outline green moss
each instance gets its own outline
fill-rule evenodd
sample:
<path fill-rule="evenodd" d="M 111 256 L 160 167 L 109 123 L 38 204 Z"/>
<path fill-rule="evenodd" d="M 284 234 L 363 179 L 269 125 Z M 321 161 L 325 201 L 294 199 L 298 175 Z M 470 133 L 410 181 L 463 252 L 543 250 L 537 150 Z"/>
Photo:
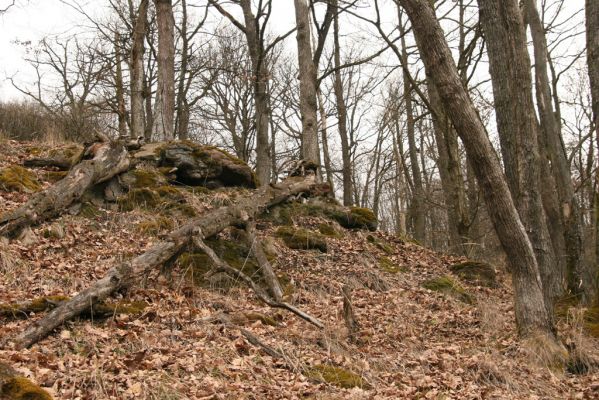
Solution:
<path fill-rule="evenodd" d="M 246 245 L 242 242 L 227 240 L 220 240 L 212 238 L 205 241 L 208 246 L 211 247 L 218 256 L 232 267 L 243 272 L 258 283 L 263 283 L 262 276 L 258 265 L 255 259 L 251 256 L 250 251 Z M 202 287 L 211 287 L 212 283 L 207 275 L 213 269 L 214 265 L 211 259 L 205 253 L 183 253 L 178 260 L 180 266 L 186 270 L 186 276 L 193 279 L 195 284 Z M 240 282 L 236 279 L 227 280 L 227 285 L 233 286 Z"/>
<path fill-rule="evenodd" d="M 305 376 L 318 382 L 326 383 L 343 388 L 350 389 L 356 387 L 364 389 L 371 389 L 371 386 L 360 376 L 344 368 L 324 364 L 320 364 L 308 368 L 304 373 Z"/>
<path fill-rule="evenodd" d="M 402 272 L 408 272 L 408 268 L 401 266 L 399 266 L 387 257 L 381 257 L 378 264 L 380 269 L 387 272 L 395 274 Z"/>
<path fill-rule="evenodd" d="M 185 203 L 185 197 L 180 190 L 171 186 L 160 186 L 154 190 L 148 188 L 132 189 L 125 195 L 119 198 L 117 201 L 123 211 L 131 211 L 135 209 L 145 209 L 150 211 L 167 212 L 176 212 L 183 216 L 192 217 L 197 215 L 196 210 L 190 205 Z"/>
<path fill-rule="evenodd" d="M 69 297 L 58 295 L 54 296 L 45 296 L 36 298 L 28 302 L 7 304 L 0 304 L 0 317 L 15 318 L 25 318 L 29 316 L 29 314 L 42 312 L 50 310 L 56 307 L 60 303 L 69 299 Z"/>
<path fill-rule="evenodd" d="M 117 200 L 123 211 L 131 211 L 137 208 L 153 209 L 157 207 L 160 202 L 160 197 L 155 191 L 145 188 L 139 189 L 134 189 L 130 191 L 124 196 L 123 196 Z"/>
<path fill-rule="evenodd" d="M 373 244 L 378 248 L 383 251 L 387 254 L 391 254 L 395 253 L 393 248 L 390 244 L 385 241 L 378 238 L 372 235 L 368 235 L 367 238 L 368 242 Z"/>
<path fill-rule="evenodd" d="M 150 188 L 154 188 L 164 183 L 165 179 L 163 175 L 158 171 L 150 169 L 135 169 L 126 173 L 127 176 L 124 180 L 128 186 L 132 189 Z"/>
<path fill-rule="evenodd" d="M 63 160 L 67 162 L 72 166 L 78 163 L 81 159 L 83 155 L 84 148 L 79 145 L 74 144 L 66 147 L 51 149 L 48 154 L 49 158 Z"/>
<path fill-rule="evenodd" d="M 276 235 L 282 239 L 283 241 L 289 248 L 306 250 L 313 249 L 317 249 L 323 252 L 327 252 L 327 243 L 324 237 L 319 233 L 300 228 L 290 227 L 281 227 L 276 231 Z"/>
<path fill-rule="evenodd" d="M 78 214 L 78 215 L 83 217 L 87 219 L 94 219 L 102 215 L 103 213 L 99 208 L 92 203 L 90 202 L 86 202 L 82 203 L 81 208 Z"/>
<path fill-rule="evenodd" d="M 33 193 L 40 190 L 41 186 L 36 177 L 31 171 L 22 167 L 13 165 L 0 170 L 0 189 L 11 192 Z"/>
<path fill-rule="evenodd" d="M 170 218 L 162 216 L 146 220 L 141 222 L 136 226 L 136 230 L 141 233 L 149 235 L 156 235 L 163 232 L 172 230 L 174 226 L 173 220 Z"/>
<path fill-rule="evenodd" d="M 29 380 L 23 377 L 13 377 L 6 382 L 2 387 L 1 398 L 4 398 L 14 400 L 52 400 L 52 397 L 44 390 Z"/>
<path fill-rule="evenodd" d="M 471 261 L 466 261 L 449 267 L 452 272 L 465 281 L 474 284 L 493 288 L 498 286 L 497 282 L 495 269 L 489 264 L 481 262 Z"/>
<path fill-rule="evenodd" d="M 462 287 L 449 276 L 442 276 L 426 280 L 421 286 L 429 290 L 439 292 L 448 295 L 468 304 L 474 304 L 474 298 Z"/>
<path fill-rule="evenodd" d="M 318 228 L 319 232 L 325 236 L 335 238 L 342 238 L 343 236 L 334 226 L 330 224 L 325 224 L 323 223 L 318 225 Z"/>
<path fill-rule="evenodd" d="M 335 204 L 321 203 L 317 204 L 309 203 L 291 203 L 277 208 L 262 216 L 279 225 L 292 225 L 294 217 L 301 216 L 309 216 L 327 218 L 337 222 L 343 227 L 347 229 L 367 229 L 373 231 L 377 229 L 378 222 L 375 215 L 370 209 L 354 207 L 348 209 Z"/>
<path fill-rule="evenodd" d="M 43 171 L 43 179 L 50 183 L 55 183 L 63 179 L 68 173 L 68 171 Z"/>
<path fill-rule="evenodd" d="M 134 315 L 141 314 L 148 305 L 146 302 L 140 301 L 129 302 L 125 301 L 113 303 L 101 303 L 95 304 L 89 314 L 95 317 L 109 317 L 115 315 L 123 314 L 127 314 Z"/>

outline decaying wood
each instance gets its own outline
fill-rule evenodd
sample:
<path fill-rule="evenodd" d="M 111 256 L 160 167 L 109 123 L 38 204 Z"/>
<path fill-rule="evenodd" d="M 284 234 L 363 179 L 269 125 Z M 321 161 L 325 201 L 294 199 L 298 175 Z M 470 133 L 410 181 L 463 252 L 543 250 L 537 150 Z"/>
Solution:
<path fill-rule="evenodd" d="M 248 236 L 248 241 L 252 252 L 257 260 L 261 273 L 269 288 L 273 296 L 276 301 L 281 301 L 283 296 L 283 292 L 278 279 L 270 263 L 256 234 L 256 228 L 255 221 L 251 220 L 246 225 L 246 232 Z"/>
<path fill-rule="evenodd" d="M 252 288 L 258 298 L 271 307 L 285 309 L 295 314 L 301 318 L 321 329 L 325 327 L 319 320 L 290 304 L 285 302 L 276 301 L 270 298 L 267 293 L 246 274 L 239 270 L 232 267 L 218 256 L 203 240 L 206 237 L 201 230 L 197 229 L 193 237 L 193 242 L 196 247 L 204 252 L 213 262 L 217 269 L 241 280 L 245 282 L 248 286 Z"/>
<path fill-rule="evenodd" d="M 188 223 L 170 234 L 166 239 L 155 244 L 143 254 L 130 260 L 118 264 L 109 270 L 104 277 L 88 288 L 53 310 L 43 318 L 33 323 L 14 339 L 14 345 L 18 348 L 28 347 L 45 337 L 56 327 L 82 313 L 92 305 L 105 299 L 114 292 L 134 285 L 154 270 L 177 257 L 190 242 L 193 235 L 199 230 L 207 236 L 215 235 L 230 225 L 241 225 L 245 223 L 248 217 L 252 218 L 257 214 L 267 208 L 283 202 L 291 196 L 301 193 L 310 193 L 316 185 L 314 175 L 299 177 L 290 178 L 277 185 L 262 187 L 254 192 L 241 198 L 232 205 L 214 210 L 207 214 L 193 219 Z M 317 326 L 322 327 L 321 323 L 297 309 L 304 319 L 315 321 Z"/>
<path fill-rule="evenodd" d="M 81 162 L 68 172 L 67 176 L 46 190 L 37 193 L 26 203 L 14 211 L 0 217 L 0 235 L 11 237 L 17 236 L 24 228 L 41 223 L 62 213 L 74 202 L 81 198 L 85 191 L 94 185 L 103 182 L 128 169 L 130 163 L 128 154 L 124 146 L 118 142 L 106 143 L 93 144 L 88 150 L 93 154 L 93 158 Z"/>
<path fill-rule="evenodd" d="M 342 289 L 343 301 L 343 313 L 346 326 L 348 329 L 350 341 L 356 342 L 358 333 L 360 328 L 354 313 L 353 305 L 351 299 L 351 290 L 348 285 L 344 285 Z"/>

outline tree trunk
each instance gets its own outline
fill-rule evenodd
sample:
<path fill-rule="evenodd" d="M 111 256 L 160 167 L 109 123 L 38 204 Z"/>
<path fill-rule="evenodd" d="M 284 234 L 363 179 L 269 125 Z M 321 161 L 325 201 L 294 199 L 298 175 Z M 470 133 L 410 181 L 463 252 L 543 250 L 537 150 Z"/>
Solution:
<path fill-rule="evenodd" d="M 141 0 L 136 16 L 132 40 L 131 57 L 131 137 L 136 138 L 145 136 L 144 107 L 144 56 L 145 48 L 144 44 L 147 27 L 147 17 L 149 0 Z"/>
<path fill-rule="evenodd" d="M 320 116 L 320 125 L 321 139 L 323 150 L 323 160 L 326 177 L 327 184 L 329 185 L 331 193 L 335 193 L 335 188 L 333 178 L 334 178 L 333 174 L 328 143 L 327 115 L 322 94 L 319 89 L 317 94 Z"/>
<path fill-rule="evenodd" d="M 181 4 L 182 12 L 182 17 L 180 30 L 181 46 L 181 62 L 177 85 L 176 104 L 175 130 L 177 138 L 180 140 L 188 139 L 189 109 L 188 103 L 186 98 L 187 94 L 185 87 L 189 63 L 189 41 L 187 29 L 188 23 L 187 3 L 186 0 L 182 0 Z"/>
<path fill-rule="evenodd" d="M 14 211 L 4 214 L 0 219 L 0 234 L 9 237 L 15 237 L 26 227 L 41 223 L 62 213 L 74 202 L 81 198 L 85 191 L 94 185 L 108 180 L 114 176 L 128 169 L 130 162 L 127 151 L 122 143 L 97 143 L 88 148 L 93 150 L 93 158 L 83 161 L 71 169 L 67 176 L 46 190 L 35 194 L 24 204 Z"/>
<path fill-rule="evenodd" d="M 257 214 L 267 208 L 283 202 L 291 196 L 312 191 L 315 183 L 314 174 L 306 177 L 296 177 L 290 178 L 275 186 L 263 186 L 255 192 L 240 199 L 233 205 L 214 210 L 207 214 L 193 219 L 188 223 L 170 234 L 166 239 L 155 244 L 143 254 L 133 259 L 116 265 L 106 273 L 104 277 L 68 301 L 64 302 L 41 319 L 33 323 L 15 338 L 15 343 L 18 348 L 28 347 L 45 337 L 54 329 L 88 309 L 95 303 L 102 301 L 115 292 L 134 285 L 154 270 L 177 257 L 183 249 L 191 243 L 193 235 L 200 231 L 203 237 L 211 237 L 229 226 L 243 224 L 248 218 L 252 218 Z"/>
<path fill-rule="evenodd" d="M 116 66 L 115 71 L 115 91 L 117 103 L 118 129 L 119 137 L 126 139 L 129 137 L 127 127 L 127 120 L 125 100 L 123 76 L 122 68 L 121 43 L 120 35 L 117 31 L 115 34 L 115 62 Z"/>
<path fill-rule="evenodd" d="M 156 15 L 158 31 L 158 54 L 157 58 L 158 72 L 158 79 L 156 101 L 156 112 L 154 116 L 154 120 L 153 131 L 155 140 L 172 140 L 174 137 L 174 117 L 175 95 L 175 83 L 174 60 L 175 56 L 174 35 L 174 21 L 172 0 L 154 0 L 156 11 Z"/>
<path fill-rule="evenodd" d="M 333 21 L 334 47 L 334 66 L 335 70 L 334 77 L 334 89 L 337 111 L 338 127 L 341 145 L 342 167 L 343 193 L 343 205 L 350 206 L 353 204 L 352 199 L 352 170 L 349 137 L 347 127 L 347 109 L 345 101 L 344 90 L 341 75 L 340 43 L 339 42 L 339 19 L 338 12 L 335 12 Z M 337 0 L 335 0 L 335 6 L 338 7 Z"/>
<path fill-rule="evenodd" d="M 299 67 L 300 93 L 300 111 L 302 123 L 301 156 L 304 160 L 317 164 L 319 159 L 319 150 L 317 128 L 317 110 L 316 87 L 317 76 L 312 54 L 310 34 L 310 12 L 307 0 L 294 0 L 297 31 L 298 59 Z"/>
<path fill-rule="evenodd" d="M 558 280 L 560 276 L 542 202 L 540 177 L 541 167 L 538 142 L 539 134 L 539 127 L 536 120 L 532 93 L 532 81 L 529 56 L 526 46 L 526 33 L 517 0 L 478 0 L 481 25 L 485 33 L 490 63 L 489 67 L 492 80 L 497 124 L 506 173 L 514 201 L 534 249 L 541 275 L 546 306 L 552 314 L 554 298 L 559 294 L 555 292 L 559 284 Z"/>
<path fill-rule="evenodd" d="M 533 40 L 536 82 L 536 95 L 542 130 L 547 147 L 552 169 L 555 179 L 561 212 L 561 218 L 564 230 L 566 254 L 567 287 L 570 292 L 576 294 L 581 293 L 584 301 L 588 302 L 592 296 L 592 283 L 583 278 L 582 249 L 582 237 L 580 208 L 576 199 L 569 165 L 563 144 L 560 123 L 557 119 L 552 106 L 552 98 L 547 65 L 548 53 L 544 26 L 541 20 L 537 9 L 535 0 L 526 0 L 525 4 L 528 22 L 530 26 Z M 560 295 L 563 291 L 562 282 L 558 282 L 556 289 Z"/>
<path fill-rule="evenodd" d="M 586 31 L 587 59 L 591 89 L 592 105 L 595 133 L 595 137 L 599 145 L 599 3 L 595 0 L 586 0 L 586 8 L 585 12 L 586 16 Z M 597 193 L 595 199 L 595 227 L 595 269 L 592 277 L 594 278 L 594 296 L 596 301 L 599 301 L 597 297 L 599 280 L 599 193 Z M 599 172 L 596 172 L 595 179 L 599 188 Z"/>
<path fill-rule="evenodd" d="M 409 15 L 421 56 L 424 62 L 427 74 L 436 86 L 445 109 L 463 143 L 480 185 L 488 207 L 488 211 L 508 259 L 515 289 L 515 314 L 519 332 L 523 336 L 541 335 L 557 346 L 553 321 L 545 305 L 541 282 L 537 263 L 533 249 L 516 210 L 498 160 L 479 115 L 465 89 L 459 76 L 443 32 L 432 9 L 425 0 L 399 0 Z"/>

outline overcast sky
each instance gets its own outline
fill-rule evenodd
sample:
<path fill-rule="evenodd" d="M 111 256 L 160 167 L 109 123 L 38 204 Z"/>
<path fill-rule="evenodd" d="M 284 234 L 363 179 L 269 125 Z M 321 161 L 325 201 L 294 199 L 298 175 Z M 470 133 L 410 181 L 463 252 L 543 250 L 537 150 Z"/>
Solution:
<path fill-rule="evenodd" d="M 23 60 L 24 52 L 22 46 L 16 45 L 15 41 L 30 41 L 34 43 L 49 35 L 68 35 L 81 31 L 81 25 L 86 22 L 84 17 L 79 13 L 59 0 L 16 0 L 16 5 L 0 18 L 0 101 L 20 96 L 19 94 L 5 78 L 11 76 L 17 76 L 19 81 L 26 81 L 29 74 L 27 66 Z M 273 13 L 270 24 L 270 29 L 277 33 L 287 31 L 294 23 L 293 0 L 274 0 L 273 5 Z M 94 16 L 103 14 L 104 1 L 94 0 L 80 0 L 79 3 L 84 5 L 85 10 Z M 570 15 L 584 9 L 584 0 L 567 0 L 563 14 Z M 581 48 L 584 43 L 584 37 L 579 37 L 572 45 L 566 44 L 563 48 Z M 391 18 L 396 18 L 394 9 L 390 7 L 389 12 L 383 11 L 384 17 Z M 5 8 L 13 0 L 0 0 L 0 9 Z M 582 23 L 583 14 L 579 13 L 576 20 Z M 200 2 L 189 1 L 190 6 L 196 3 L 205 4 L 204 0 Z M 287 39 L 294 45 L 294 36 Z"/>

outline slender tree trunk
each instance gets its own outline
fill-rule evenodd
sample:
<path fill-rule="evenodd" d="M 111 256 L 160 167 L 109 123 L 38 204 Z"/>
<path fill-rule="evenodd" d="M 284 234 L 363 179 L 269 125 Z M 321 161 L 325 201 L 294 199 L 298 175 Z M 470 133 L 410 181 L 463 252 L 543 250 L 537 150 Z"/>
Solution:
<path fill-rule="evenodd" d="M 117 104 L 118 126 L 119 136 L 123 139 L 128 137 L 126 109 L 124 93 L 124 88 L 122 67 L 121 44 L 120 34 L 116 31 L 115 36 L 115 62 L 116 66 L 115 71 L 115 88 Z"/>
<path fill-rule="evenodd" d="M 595 137 L 599 147 L 599 3 L 595 0 L 586 0 L 585 8 L 586 20 L 586 30 L 587 60 L 591 90 L 593 117 L 594 121 Z M 599 193 L 595 194 L 594 208 L 595 248 L 595 268 L 591 277 L 594 283 L 593 287 L 594 291 L 594 300 L 599 302 L 598 290 L 599 280 Z M 595 172 L 596 187 L 599 191 L 599 172 Z"/>
<path fill-rule="evenodd" d="M 533 249 L 513 202 L 498 159 L 491 144 L 484 126 L 459 76 L 443 32 L 432 9 L 426 0 L 399 0 L 409 15 L 421 56 L 424 62 L 427 74 L 436 86 L 445 109 L 464 145 L 484 195 L 489 214 L 508 258 L 515 290 L 515 314 L 519 332 L 523 336 L 537 335 L 549 339 L 548 343 L 557 345 L 553 321 L 545 304 L 539 270 Z"/>
<path fill-rule="evenodd" d="M 177 85 L 176 104 L 175 130 L 177 138 L 180 140 L 184 140 L 188 138 L 189 108 L 188 102 L 186 100 L 187 92 L 185 88 L 189 63 L 189 52 L 188 23 L 187 3 L 186 0 L 181 0 L 182 16 L 180 32 L 181 42 L 181 63 Z"/>
<path fill-rule="evenodd" d="M 548 71 L 548 53 L 544 27 L 539 15 L 535 0 L 526 0 L 525 5 L 527 17 L 533 39 L 536 83 L 536 95 L 542 130 L 545 139 L 552 168 L 555 177 L 556 185 L 561 211 L 561 217 L 564 230 L 566 251 L 567 288 L 572 293 L 577 294 L 581 292 L 584 301 L 588 302 L 592 296 L 592 283 L 583 278 L 581 217 L 578 202 L 575 196 L 570 169 L 566 154 L 564 149 L 560 123 L 553 110 L 551 90 Z M 557 282 L 558 295 L 563 292 L 562 282 Z"/>
<path fill-rule="evenodd" d="M 534 249 L 541 274 L 546 305 L 552 310 L 553 301 L 557 294 L 559 272 L 542 202 L 540 177 L 541 167 L 538 144 L 539 128 L 535 115 L 532 91 L 532 79 L 530 69 L 530 62 L 526 45 L 526 33 L 517 0 L 478 0 L 481 25 L 485 33 L 489 56 L 497 123 L 506 172 L 513 197 Z"/>
<path fill-rule="evenodd" d="M 305 160 L 313 163 L 318 164 L 319 156 L 319 151 L 317 127 L 316 70 L 313 60 L 310 35 L 310 13 L 308 0 L 294 0 L 297 31 L 298 57 L 299 69 L 300 91 L 300 111 L 302 123 L 301 157 Z"/>
<path fill-rule="evenodd" d="M 410 218 L 413 230 L 413 235 L 416 240 L 422 243 L 425 241 L 425 226 L 424 203 L 424 194 L 421 171 L 419 166 L 418 153 L 415 136 L 415 124 L 413 112 L 412 91 L 411 84 L 408 79 L 404 77 L 403 81 L 404 99 L 406 113 L 408 146 L 408 150 L 410 161 L 410 166 L 414 188 L 410 209 Z M 404 37 L 402 36 L 401 42 L 402 50 L 402 64 L 408 66 L 408 55 Z M 400 28 L 403 32 L 403 26 L 400 22 Z"/>
<path fill-rule="evenodd" d="M 339 36 L 339 21 L 338 12 L 335 12 L 333 21 L 334 41 L 334 65 L 335 69 L 334 78 L 334 89 L 337 111 L 338 127 L 341 145 L 342 167 L 343 193 L 343 204 L 346 206 L 352 206 L 352 170 L 350 148 L 347 126 L 347 111 L 340 68 L 341 64 Z M 337 0 L 335 0 L 335 5 L 337 8 Z"/>
<path fill-rule="evenodd" d="M 323 158 L 326 177 L 327 182 L 330 188 L 331 193 L 335 192 L 334 186 L 333 175 L 333 171 L 331 163 L 328 141 L 327 116 L 323 98 L 322 94 L 320 90 L 318 90 L 317 98 L 318 100 L 319 110 L 321 118 L 320 119 L 320 125 L 321 139 L 323 150 Z"/>
<path fill-rule="evenodd" d="M 149 0 L 141 0 L 135 20 L 132 42 L 131 57 L 131 129 L 131 135 L 134 139 L 145 135 L 144 106 L 144 58 L 145 48 L 144 44 L 147 27 L 147 17 Z"/>
<path fill-rule="evenodd" d="M 156 102 L 156 112 L 154 116 L 154 139 L 159 140 L 172 140 L 174 137 L 174 117 L 175 95 L 175 83 L 174 60 L 175 56 L 174 35 L 174 21 L 172 0 L 154 0 L 155 5 L 158 31 L 158 80 Z"/>
<path fill-rule="evenodd" d="M 253 15 L 251 0 L 240 0 L 240 5 L 243 11 L 245 26 L 244 32 L 248 43 L 248 48 L 252 65 L 254 84 L 255 118 L 256 128 L 256 171 L 260 184 L 264 185 L 270 183 L 271 161 L 269 138 L 270 112 L 269 107 L 268 81 L 269 77 L 263 41 L 264 39 L 260 33 L 259 20 Z"/>

